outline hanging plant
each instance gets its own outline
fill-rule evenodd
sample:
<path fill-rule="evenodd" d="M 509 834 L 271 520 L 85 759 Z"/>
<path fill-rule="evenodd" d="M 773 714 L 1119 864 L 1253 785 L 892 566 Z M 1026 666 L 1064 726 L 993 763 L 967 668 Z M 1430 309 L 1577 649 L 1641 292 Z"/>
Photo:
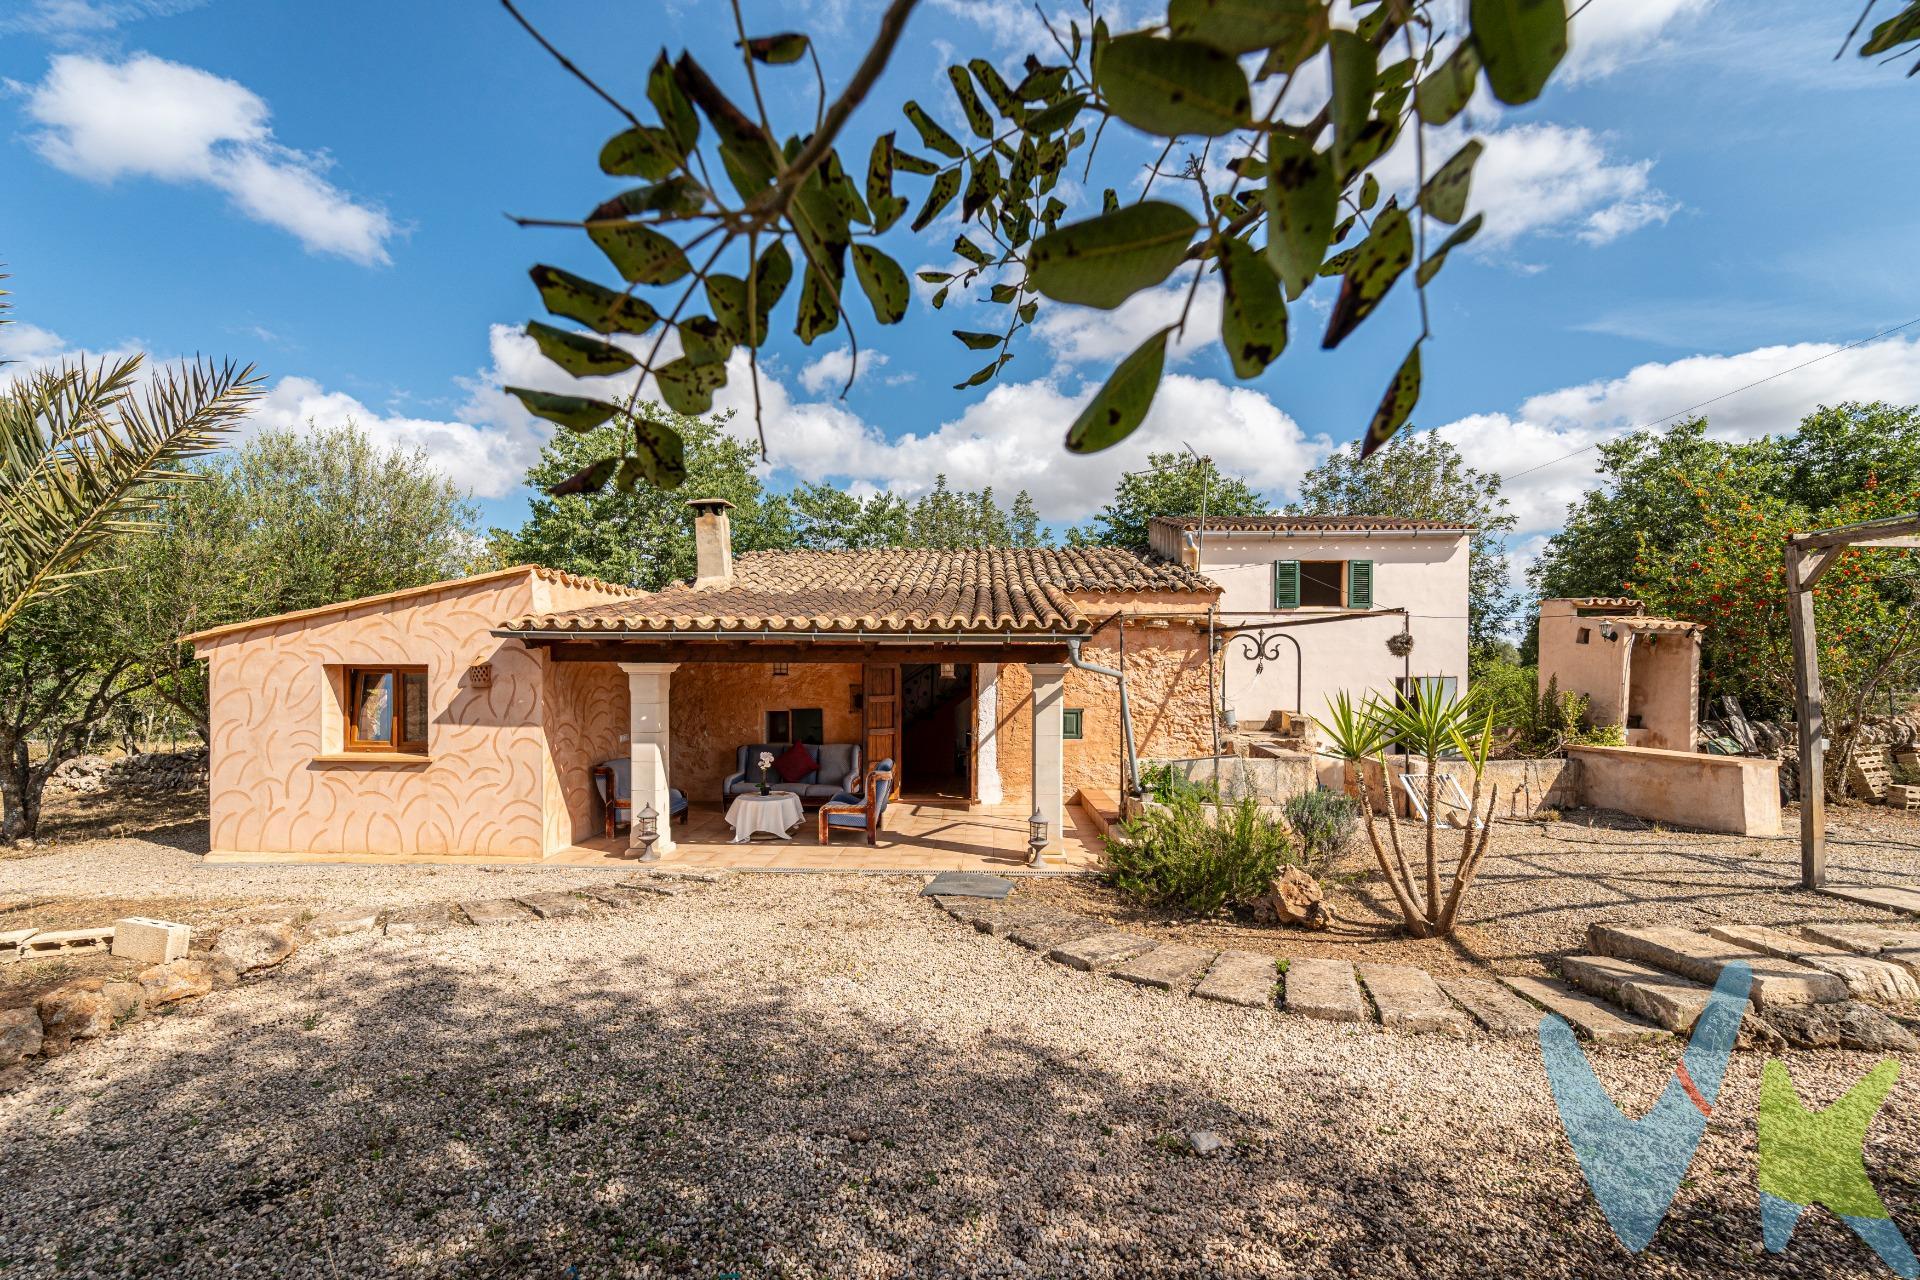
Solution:
<path fill-rule="evenodd" d="M 1386 643 L 1391 654 L 1396 657 L 1405 658 L 1412 652 L 1414 645 L 1414 639 L 1410 632 L 1403 631 L 1390 637 Z"/>

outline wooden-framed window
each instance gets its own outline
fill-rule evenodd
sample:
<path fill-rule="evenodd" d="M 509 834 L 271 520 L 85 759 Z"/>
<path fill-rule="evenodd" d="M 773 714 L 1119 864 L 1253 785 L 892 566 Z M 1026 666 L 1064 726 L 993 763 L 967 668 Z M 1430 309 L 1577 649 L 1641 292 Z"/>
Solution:
<path fill-rule="evenodd" d="M 349 666 L 342 671 L 345 712 L 343 749 L 350 752 L 426 753 L 428 746 L 429 713 L 427 668 L 423 666 Z"/>
<path fill-rule="evenodd" d="M 1305 607 L 1369 609 L 1374 608 L 1374 562 L 1370 560 L 1334 560 L 1316 561 L 1282 560 L 1273 562 L 1272 607 L 1278 611 Z"/>
<path fill-rule="evenodd" d="M 1081 740 L 1084 735 L 1084 708 L 1064 708 L 1062 712 L 1062 737 L 1067 740 Z"/>
<path fill-rule="evenodd" d="M 797 742 L 810 745 L 821 745 L 824 740 L 824 716 L 821 708 L 792 708 L 781 710 L 770 710 L 765 713 L 767 744 Z"/>

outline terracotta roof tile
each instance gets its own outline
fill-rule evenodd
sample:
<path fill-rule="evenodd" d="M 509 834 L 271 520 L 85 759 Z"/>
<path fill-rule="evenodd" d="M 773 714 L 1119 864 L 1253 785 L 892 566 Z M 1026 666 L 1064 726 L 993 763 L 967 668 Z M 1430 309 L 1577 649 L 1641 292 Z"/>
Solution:
<path fill-rule="evenodd" d="M 1283 532 L 1332 532 L 1382 530 L 1399 530 L 1458 534 L 1475 532 L 1475 525 L 1373 515 L 1314 515 L 1274 514 L 1263 516 L 1207 516 L 1205 526 L 1208 531 Z M 1202 521 L 1198 515 L 1154 516 L 1149 522 L 1183 531 L 1200 528 Z"/>
<path fill-rule="evenodd" d="M 1214 593 L 1216 585 L 1191 569 L 1114 547 L 1015 549 L 891 549 L 848 551 L 771 551 L 744 553 L 735 560 L 733 581 L 725 587 L 698 588 L 678 582 L 652 594 L 571 611 L 518 618 L 504 624 L 503 630 L 592 632 L 697 631 L 1061 632 L 1086 630 L 1091 622 L 1071 598 L 1073 593 Z"/>

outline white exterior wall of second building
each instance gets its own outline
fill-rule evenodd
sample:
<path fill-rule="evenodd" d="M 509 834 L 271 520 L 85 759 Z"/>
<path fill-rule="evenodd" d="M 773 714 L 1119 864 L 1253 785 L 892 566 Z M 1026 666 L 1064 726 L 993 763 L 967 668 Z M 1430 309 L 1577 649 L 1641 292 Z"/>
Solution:
<path fill-rule="evenodd" d="M 1225 703 L 1244 725 L 1257 727 L 1275 710 L 1302 711 L 1323 720 L 1330 697 L 1344 689 L 1358 702 L 1370 691 L 1391 699 L 1401 675 L 1454 677 L 1464 695 L 1468 676 L 1468 537 L 1454 534 L 1359 533 L 1209 533 L 1205 536 L 1199 569 L 1222 587 L 1221 616 L 1227 626 L 1326 615 L 1340 610 L 1306 607 L 1278 611 L 1273 608 L 1273 566 L 1276 561 L 1372 561 L 1374 609 L 1405 608 L 1415 644 L 1409 664 L 1387 651 L 1386 640 L 1402 628 L 1399 615 L 1364 617 L 1285 628 L 1284 634 L 1300 642 L 1300 706 L 1296 706 L 1295 650 L 1284 640 L 1268 643 L 1282 651 L 1256 674 L 1256 661 L 1245 656 L 1245 641 L 1234 639 L 1224 652 Z"/>

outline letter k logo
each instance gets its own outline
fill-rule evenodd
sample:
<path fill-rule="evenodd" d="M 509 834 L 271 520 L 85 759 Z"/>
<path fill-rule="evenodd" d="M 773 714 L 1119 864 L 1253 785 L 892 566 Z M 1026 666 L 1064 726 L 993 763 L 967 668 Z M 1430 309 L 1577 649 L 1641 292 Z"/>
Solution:
<path fill-rule="evenodd" d="M 1590 1187 L 1615 1234 L 1632 1253 L 1645 1249 L 1664 1217 L 1699 1144 L 1747 1006 L 1752 970 L 1738 961 L 1725 967 L 1694 1029 L 1680 1066 L 1651 1110 L 1639 1120 L 1628 1119 L 1614 1106 L 1564 1019 L 1546 1014 L 1540 1025 L 1539 1038 L 1558 1113 Z"/>

